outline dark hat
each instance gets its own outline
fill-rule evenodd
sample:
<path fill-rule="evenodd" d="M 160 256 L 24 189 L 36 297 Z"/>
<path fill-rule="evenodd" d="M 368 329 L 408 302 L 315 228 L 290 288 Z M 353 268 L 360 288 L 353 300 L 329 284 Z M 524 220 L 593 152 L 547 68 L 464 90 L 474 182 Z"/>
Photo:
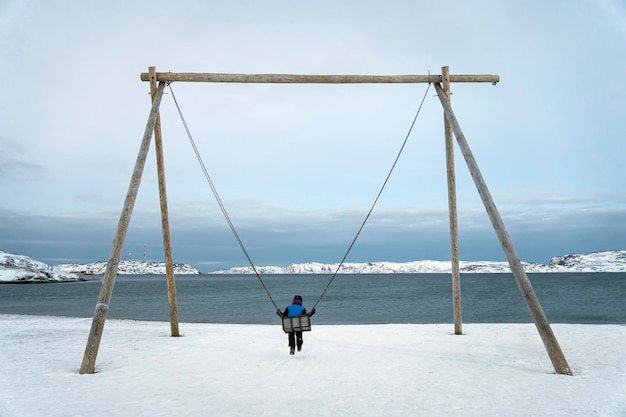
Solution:
<path fill-rule="evenodd" d="M 298 300 L 298 301 L 302 302 L 302 297 L 299 295 L 295 295 L 294 298 L 294 300 Z"/>

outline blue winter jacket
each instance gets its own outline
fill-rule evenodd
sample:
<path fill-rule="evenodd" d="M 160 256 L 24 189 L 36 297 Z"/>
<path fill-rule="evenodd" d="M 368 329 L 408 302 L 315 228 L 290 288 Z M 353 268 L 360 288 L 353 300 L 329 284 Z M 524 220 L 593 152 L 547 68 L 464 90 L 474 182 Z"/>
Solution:
<path fill-rule="evenodd" d="M 305 315 L 306 314 L 306 310 L 303 305 L 297 304 L 293 304 L 291 305 L 290 305 L 284 310 L 283 315 L 284 316 L 292 317 Z"/>

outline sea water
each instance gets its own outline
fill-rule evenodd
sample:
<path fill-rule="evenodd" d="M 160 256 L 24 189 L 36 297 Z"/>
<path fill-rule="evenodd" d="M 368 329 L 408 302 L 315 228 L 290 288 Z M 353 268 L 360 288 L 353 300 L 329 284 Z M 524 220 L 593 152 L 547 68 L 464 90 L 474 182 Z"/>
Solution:
<path fill-rule="evenodd" d="M 277 324 L 276 308 L 283 310 L 298 293 L 309 310 L 317 303 L 317 313 L 312 320 L 316 324 L 436 323 L 453 323 L 453 312 L 451 278 L 449 274 L 338 274 L 323 297 L 319 299 L 329 283 L 332 275 L 269 275 L 261 277 L 269 296 L 255 275 L 208 275 L 175 276 L 179 322 Z M 626 273 L 547 273 L 528 275 L 549 321 L 553 323 L 626 324 Z M 81 317 L 92 317 L 102 282 L 102 276 L 95 276 L 89 281 L 73 283 L 0 285 L 0 313 Z M 461 274 L 462 315 L 464 323 L 528 323 L 532 320 L 512 274 Z M 116 280 L 107 318 L 169 321 L 168 293 L 165 275 L 119 275 Z"/>

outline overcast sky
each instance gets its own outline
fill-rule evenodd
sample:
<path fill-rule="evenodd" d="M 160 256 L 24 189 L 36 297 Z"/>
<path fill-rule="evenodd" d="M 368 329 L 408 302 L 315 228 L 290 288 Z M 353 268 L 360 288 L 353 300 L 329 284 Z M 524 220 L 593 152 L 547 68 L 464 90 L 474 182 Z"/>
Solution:
<path fill-rule="evenodd" d="M 452 84 L 452 106 L 521 259 L 542 262 L 559 255 L 626 248 L 626 198 L 625 141 L 626 7 L 620 0 L 490 1 L 267 1 L 4 1 L 0 2 L 0 77 L 4 80 L 0 105 L 0 249 L 20 253 L 51 264 L 107 260 L 150 110 L 149 85 L 139 79 L 153 65 L 158 71 L 189 72 L 341 74 L 439 74 L 446 64 L 452 74 L 496 74 L 502 78 L 497 87 L 487 83 Z M 428 86 L 424 84 L 348 85 L 203 84 L 178 82 L 171 85 L 201 156 L 238 233 L 256 265 L 280 265 L 304 262 L 339 263 L 364 219 L 396 157 Z M 431 86 L 412 134 L 381 198 L 348 258 L 350 262 L 450 259 L 442 107 Z M 171 233 L 175 261 L 188 263 L 204 271 L 248 264 L 209 189 L 168 90 L 161 106 Z M 460 252 L 461 260 L 505 260 L 458 147 L 456 157 Z M 123 252 L 123 258 L 143 259 L 163 260 L 155 159 L 152 145 Z"/>

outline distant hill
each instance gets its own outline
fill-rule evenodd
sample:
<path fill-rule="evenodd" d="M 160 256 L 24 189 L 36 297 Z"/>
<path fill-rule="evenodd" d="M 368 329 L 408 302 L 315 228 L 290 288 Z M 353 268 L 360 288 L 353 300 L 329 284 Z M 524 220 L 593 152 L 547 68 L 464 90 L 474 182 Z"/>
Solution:
<path fill-rule="evenodd" d="M 121 260 L 118 267 L 118 274 L 123 275 L 157 275 L 166 273 L 166 267 L 165 262 L 161 261 Z M 85 264 L 60 264 L 55 267 L 66 272 L 84 274 L 82 275 L 104 274 L 106 271 L 107 262 L 101 261 Z M 186 264 L 180 263 L 173 263 L 174 273 L 180 275 L 200 274 L 200 271 Z"/>
<path fill-rule="evenodd" d="M 85 280 L 86 275 L 105 274 L 107 262 L 101 261 L 85 264 L 63 264 L 51 266 L 23 255 L 11 253 L 0 250 L 0 283 L 34 283 L 69 282 Z M 626 272 L 626 250 L 617 250 L 582 254 L 570 254 L 553 258 L 546 264 L 522 262 L 527 273 L 572 272 Z M 424 260 L 403 263 L 389 262 L 347 263 L 343 265 L 339 273 L 358 274 L 427 273 L 451 273 L 451 261 Z M 257 266 L 257 272 L 264 274 L 333 274 L 339 264 L 301 263 L 285 267 L 273 266 Z M 121 260 L 117 271 L 121 275 L 142 275 L 165 274 L 165 263 L 160 261 Z M 460 269 L 462 273 L 510 273 L 508 262 L 474 261 L 460 261 Z M 186 264 L 174 263 L 174 271 L 176 275 L 200 274 L 200 271 Z M 214 274 L 248 274 L 253 272 L 251 267 L 236 267 L 211 273 Z"/>
<path fill-rule="evenodd" d="M 526 273 L 570 272 L 626 272 L 626 250 L 597 252 L 586 254 L 571 254 L 552 258 L 547 264 L 522 262 Z M 394 273 L 451 273 L 451 261 L 439 261 L 425 260 L 402 263 L 390 262 L 344 263 L 339 273 L 360 274 L 375 273 L 379 274 Z M 292 264 L 286 267 L 272 266 L 255 266 L 258 272 L 264 274 L 332 274 L 337 270 L 338 264 L 303 263 L 299 264 Z M 508 262 L 474 261 L 460 261 L 460 272 L 465 273 L 510 273 Z M 252 267 L 236 267 L 212 272 L 216 274 L 248 274 L 253 272 Z"/>
<path fill-rule="evenodd" d="M 40 283 L 63 282 L 72 282 L 84 280 L 81 276 L 64 272 L 39 261 L 34 260 L 26 256 L 7 252 L 0 250 L 0 283 Z"/>
<path fill-rule="evenodd" d="M 86 264 L 64 264 L 52 266 L 23 255 L 7 252 L 0 250 L 0 283 L 45 283 L 66 282 L 85 281 L 87 275 L 103 274 L 106 270 L 106 262 L 97 262 Z M 119 275 L 132 274 L 165 274 L 165 263 L 150 261 L 132 261 L 122 260 L 118 268 Z M 174 271 L 176 275 L 191 274 L 200 274 L 198 270 L 186 264 L 174 263 Z"/>

